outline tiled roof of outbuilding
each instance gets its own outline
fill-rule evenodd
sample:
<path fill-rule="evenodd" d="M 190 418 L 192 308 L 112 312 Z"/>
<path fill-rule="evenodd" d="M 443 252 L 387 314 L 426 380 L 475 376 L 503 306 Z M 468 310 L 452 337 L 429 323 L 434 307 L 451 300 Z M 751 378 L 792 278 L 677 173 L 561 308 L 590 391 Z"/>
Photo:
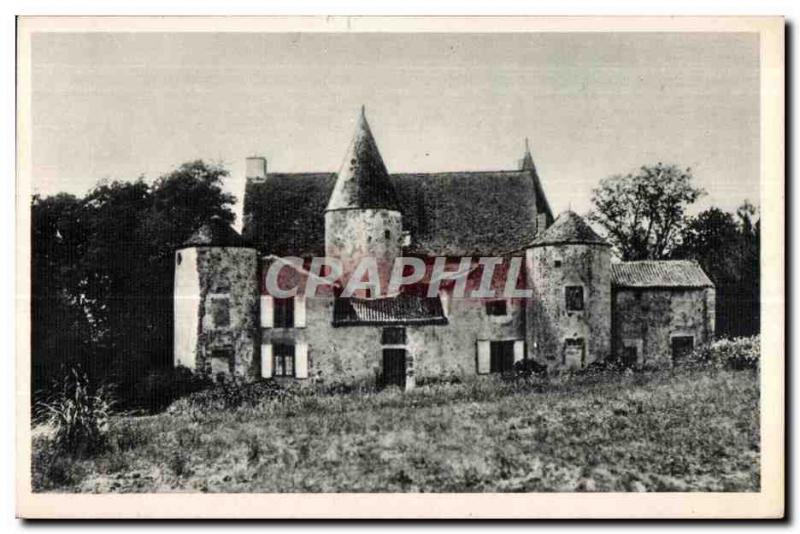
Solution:
<path fill-rule="evenodd" d="M 601 237 L 578 215 L 572 211 L 569 210 L 562 213 L 544 233 L 533 241 L 532 246 L 538 246 L 560 244 L 594 244 L 610 246 L 608 242 Z"/>
<path fill-rule="evenodd" d="M 440 298 L 436 297 L 430 298 L 407 294 L 402 294 L 396 297 L 369 300 L 353 298 L 337 298 L 334 305 L 334 315 L 333 322 L 334 326 L 391 325 L 447 324 L 447 320 L 444 314 Z"/>
<path fill-rule="evenodd" d="M 639 288 L 698 288 L 711 287 L 715 286 L 695 260 L 668 260 L 666 261 L 642 261 L 615 263 L 611 265 L 612 286 L 616 287 Z"/>
<path fill-rule="evenodd" d="M 520 171 L 493 171 L 391 174 L 389 178 L 393 184 L 403 216 L 403 227 L 411 232 L 412 241 L 407 253 L 428 256 L 497 255 L 524 248 L 536 236 L 535 203 L 539 195 L 530 170 Z M 264 181 L 247 183 L 244 206 L 244 235 L 251 242 L 256 243 L 263 251 L 277 255 L 311 256 L 324 254 L 324 213 L 336 181 L 336 173 L 269 173 Z M 547 210 L 546 203 L 539 199 L 539 211 Z"/>

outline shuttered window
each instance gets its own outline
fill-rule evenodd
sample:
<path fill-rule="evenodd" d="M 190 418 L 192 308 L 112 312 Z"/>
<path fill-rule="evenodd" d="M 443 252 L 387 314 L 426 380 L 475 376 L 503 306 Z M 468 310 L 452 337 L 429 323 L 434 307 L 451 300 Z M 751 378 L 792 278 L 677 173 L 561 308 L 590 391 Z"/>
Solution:
<path fill-rule="evenodd" d="M 294 298 L 274 298 L 274 327 L 279 328 L 290 328 L 294 326 L 294 319 L 295 313 Z"/>
<path fill-rule="evenodd" d="M 293 345 L 285 344 L 275 344 L 273 347 L 273 376 L 278 377 L 291 377 L 295 376 L 295 348 Z"/>

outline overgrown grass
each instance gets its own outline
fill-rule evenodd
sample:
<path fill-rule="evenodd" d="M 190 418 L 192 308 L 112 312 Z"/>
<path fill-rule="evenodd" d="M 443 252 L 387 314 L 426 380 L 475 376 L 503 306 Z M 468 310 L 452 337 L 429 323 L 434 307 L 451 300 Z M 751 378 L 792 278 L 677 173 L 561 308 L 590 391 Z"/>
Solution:
<path fill-rule="evenodd" d="M 222 393 L 202 392 L 173 404 L 167 412 L 156 416 L 112 419 L 106 449 L 90 458 L 36 463 L 53 444 L 44 436 L 34 440 L 34 489 L 38 491 L 105 492 L 207 491 L 212 492 L 308 492 L 423 491 L 427 492 L 542 491 L 759 491 L 759 391 L 757 371 L 706 366 L 637 372 L 572 374 L 507 381 L 484 377 L 459 384 L 432 384 L 404 394 L 396 390 L 309 395 L 295 390 L 287 392 L 263 384 L 230 403 Z"/>

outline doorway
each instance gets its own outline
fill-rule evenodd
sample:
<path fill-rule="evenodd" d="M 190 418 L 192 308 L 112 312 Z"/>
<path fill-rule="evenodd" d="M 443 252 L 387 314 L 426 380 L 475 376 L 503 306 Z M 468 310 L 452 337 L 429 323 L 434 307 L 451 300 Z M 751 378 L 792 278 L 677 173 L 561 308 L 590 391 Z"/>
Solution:
<path fill-rule="evenodd" d="M 383 383 L 384 387 L 393 385 L 398 386 L 404 390 L 406 386 L 406 350 L 398 348 L 383 348 Z"/>

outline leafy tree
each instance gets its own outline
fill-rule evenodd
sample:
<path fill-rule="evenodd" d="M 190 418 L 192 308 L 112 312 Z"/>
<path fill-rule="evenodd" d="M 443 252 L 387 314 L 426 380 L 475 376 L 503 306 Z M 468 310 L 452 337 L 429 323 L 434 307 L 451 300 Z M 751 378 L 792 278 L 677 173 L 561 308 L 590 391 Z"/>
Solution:
<path fill-rule="evenodd" d="M 757 334 L 760 330 L 760 223 L 757 218 L 757 209 L 746 200 L 736 211 L 735 215 L 716 208 L 707 209 L 689 220 L 682 234 L 681 243 L 674 251 L 673 258 L 688 258 L 697 260 L 716 286 L 716 297 L 717 335 L 740 336 Z"/>
<path fill-rule="evenodd" d="M 172 365 L 172 295 L 174 250 L 198 228 L 215 216 L 232 223 L 235 217 L 229 208 L 235 199 L 221 190 L 222 180 L 228 174 L 222 167 L 195 161 L 183 165 L 149 185 L 141 178 L 133 182 L 112 182 L 98 185 L 83 198 L 61 195 L 33 200 L 32 308 L 35 388 L 45 386 L 50 376 L 60 372 L 60 364 L 77 360 L 95 377 L 111 379 L 119 384 L 118 394 L 125 398 L 132 398 L 138 382 L 151 368 Z"/>
<path fill-rule="evenodd" d="M 616 175 L 602 180 L 599 187 L 593 190 L 594 209 L 588 218 L 604 227 L 610 240 L 624 260 L 661 259 L 668 258 L 677 243 L 686 220 L 686 208 L 704 194 L 703 190 L 692 186 L 693 177 L 690 169 L 682 170 L 676 166 L 659 163 L 654 166 L 642 166 L 636 174 Z"/>

